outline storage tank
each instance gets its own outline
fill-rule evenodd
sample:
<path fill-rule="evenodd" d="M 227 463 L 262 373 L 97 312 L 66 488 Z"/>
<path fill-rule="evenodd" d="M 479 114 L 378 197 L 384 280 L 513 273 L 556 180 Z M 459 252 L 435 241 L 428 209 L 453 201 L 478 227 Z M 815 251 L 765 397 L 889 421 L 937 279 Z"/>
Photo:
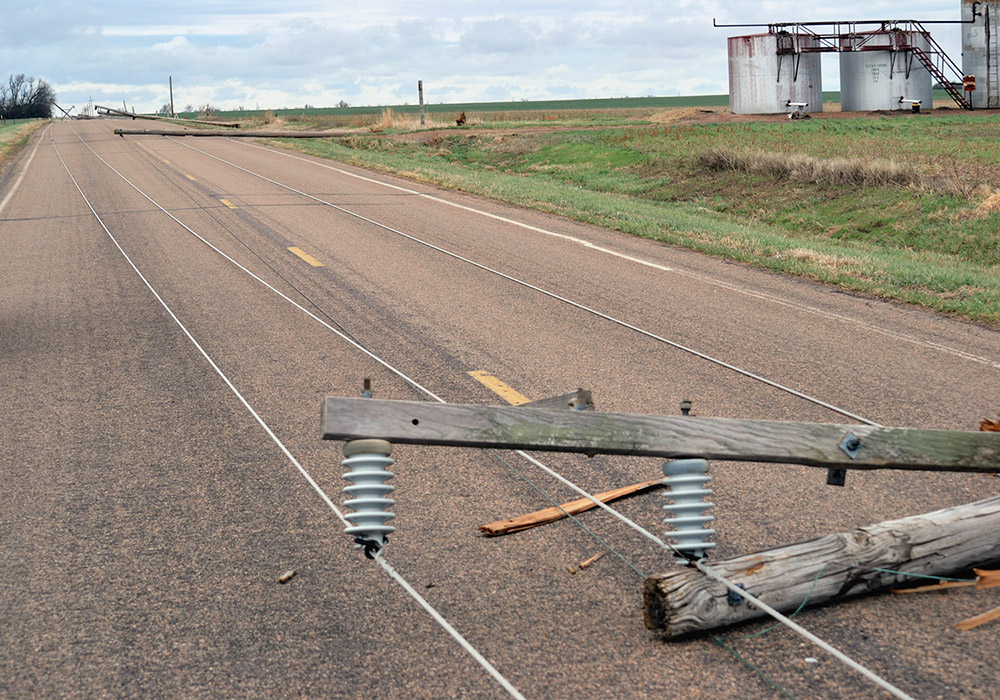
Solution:
<path fill-rule="evenodd" d="M 971 99 L 974 108 L 1000 108 L 1000 70 L 998 70 L 998 58 L 1000 58 L 1000 2 L 962 0 L 961 16 L 962 22 L 962 71 L 967 76 L 974 76 L 976 80 L 976 90 L 966 95 Z"/>
<path fill-rule="evenodd" d="M 819 41 L 813 35 L 781 33 L 731 37 L 728 39 L 730 98 L 730 109 L 735 114 L 768 114 L 789 112 L 788 103 L 808 103 L 805 112 L 822 112 L 822 94 L 820 54 L 808 50 L 818 48 Z"/>
<path fill-rule="evenodd" d="M 910 47 L 916 47 L 926 51 L 930 48 L 927 38 L 919 32 L 892 30 L 851 34 L 841 38 L 840 68 L 841 80 L 841 111 L 910 110 L 913 103 L 900 100 L 919 100 L 923 106 L 929 109 L 933 101 L 931 76 Z"/>

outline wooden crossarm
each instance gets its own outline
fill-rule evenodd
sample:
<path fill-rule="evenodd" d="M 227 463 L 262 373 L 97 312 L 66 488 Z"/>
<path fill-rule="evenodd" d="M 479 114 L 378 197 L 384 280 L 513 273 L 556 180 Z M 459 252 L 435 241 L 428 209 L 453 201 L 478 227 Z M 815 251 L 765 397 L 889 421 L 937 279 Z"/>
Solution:
<path fill-rule="evenodd" d="M 991 433 L 854 425 L 657 416 L 539 408 L 528 410 L 521 408 L 328 397 L 323 403 L 322 430 L 324 439 L 342 440 L 378 438 L 401 444 L 444 445 L 464 447 L 646 456 L 666 458 L 699 457 L 714 460 L 749 461 L 851 469 L 891 469 L 990 473 L 1000 471 L 1000 434 Z M 853 457 L 843 448 L 857 439 Z"/>

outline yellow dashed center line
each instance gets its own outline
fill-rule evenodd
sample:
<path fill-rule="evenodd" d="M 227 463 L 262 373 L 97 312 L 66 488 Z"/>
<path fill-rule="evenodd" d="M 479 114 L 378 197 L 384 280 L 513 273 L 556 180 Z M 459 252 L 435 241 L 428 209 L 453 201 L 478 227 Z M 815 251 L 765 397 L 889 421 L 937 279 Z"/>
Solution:
<path fill-rule="evenodd" d="M 220 198 L 219 201 L 226 206 L 231 209 L 238 209 L 236 208 L 238 207 L 228 200 L 224 198 Z"/>
<path fill-rule="evenodd" d="M 185 177 L 191 181 L 196 182 L 197 180 L 193 176 L 186 174 L 185 173 Z"/>
<path fill-rule="evenodd" d="M 288 250 L 312 266 L 317 267 L 322 267 L 324 264 L 312 256 L 297 247 L 289 247 Z"/>
<path fill-rule="evenodd" d="M 172 165 L 171 161 L 170 161 L 166 159 L 162 159 L 165 164 Z"/>
<path fill-rule="evenodd" d="M 480 370 L 476 371 L 469 371 L 468 374 L 512 405 L 518 405 L 529 403 L 529 399 L 502 381 L 491 375 L 485 371 Z"/>

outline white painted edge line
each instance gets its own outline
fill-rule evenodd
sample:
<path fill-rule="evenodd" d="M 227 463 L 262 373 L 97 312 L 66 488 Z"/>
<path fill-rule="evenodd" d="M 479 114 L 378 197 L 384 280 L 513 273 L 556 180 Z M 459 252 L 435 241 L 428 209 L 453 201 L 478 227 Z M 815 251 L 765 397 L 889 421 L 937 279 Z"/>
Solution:
<path fill-rule="evenodd" d="M 2 213 L 23 181 L 28 170 L 33 160 L 41 142 L 46 132 L 53 126 L 50 123 L 39 136 L 27 161 L 23 167 L 18 177 L 9 191 L 0 204 L 0 215 Z"/>
<path fill-rule="evenodd" d="M 760 605 L 761 609 L 796 632 L 859 672 L 897 697 L 907 700 L 914 699 L 821 639 L 745 592 L 739 591 L 731 582 L 712 571 L 711 576 L 737 591 L 749 601 Z M 513 697 L 520 699 L 524 697 L 473 647 L 416 591 L 380 556 L 376 555 L 376 559 L 386 572 L 404 588 L 439 624 L 452 637 Z M 519 450 L 518 454 L 550 475 L 592 501 L 601 508 L 669 551 L 677 552 L 672 546 L 625 516 L 598 500 L 591 494 L 548 467 L 527 453 Z M 153 201 L 91 149 L 94 154 L 112 170 L 149 200 Z M 233 164 L 229 164 L 247 172 L 251 172 Z M 708 566 L 701 569 L 708 575 Z M 435 397 L 439 403 L 445 403 L 442 399 Z M 323 203 L 338 209 L 335 204 Z M 216 156 L 211 156 L 222 162 L 227 163 Z M 269 182 L 278 183 L 258 175 Z M 310 195 L 299 192 L 305 196 L 316 199 Z M 281 185 L 287 189 L 298 192 L 287 186 Z M 351 215 L 364 219 L 359 214 Z M 193 233 L 186 225 L 180 224 Z M 174 217 L 164 210 L 168 216 Z M 411 239 L 407 234 L 401 234 Z"/>
<path fill-rule="evenodd" d="M 698 273 L 673 268 L 606 248 L 574 236 L 553 231 L 488 212 L 432 195 L 385 182 L 281 150 L 239 140 L 242 145 L 267 151 L 322 167 L 347 176 L 443 204 L 528 230 L 564 240 L 598 252 L 664 272 L 669 272 L 754 298 L 863 328 L 869 331 L 932 349 L 1000 370 L 1000 362 L 932 341 L 916 338 L 910 335 L 847 316 L 791 301 L 779 297 L 715 279 Z"/>
<path fill-rule="evenodd" d="M 168 314 L 232 392 L 285 456 L 298 470 L 324 502 L 347 527 L 351 525 L 342 512 L 270 428 L 162 298 L 128 255 L 94 209 L 56 147 L 56 152 L 74 185 L 105 232 L 141 280 Z M 527 699 L 424 598 L 380 555 L 376 559 L 389 576 L 395 580 L 487 673 L 516 700 Z M 172 219 L 206 243 L 200 236 L 163 209 L 100 156 L 77 134 L 81 141 L 96 157 L 124 181 L 158 207 Z M 208 245 L 234 263 L 231 259 L 213 246 Z M 353 344 L 357 345 L 342 335 L 337 333 Z"/>
<path fill-rule="evenodd" d="M 907 700 L 914 699 L 821 639 L 759 601 L 748 593 L 740 591 L 733 584 L 711 570 L 711 576 L 737 591 L 749 601 L 760 604 L 762 610 L 818 646 L 859 672 L 897 697 Z M 400 584 L 469 654 L 473 656 L 490 675 L 515 698 L 524 697 L 473 647 L 416 591 L 380 556 L 376 555 L 376 559 L 386 572 Z M 677 552 L 673 547 L 633 521 L 598 500 L 591 494 L 548 467 L 524 451 L 517 450 L 518 454 L 593 502 L 601 508 L 669 551 Z M 360 215 L 349 212 L 305 193 L 299 193 L 357 217 L 369 221 Z M 124 180 L 131 185 L 129 181 L 91 149 L 96 156 Z M 210 157 L 252 174 L 249 170 L 234 165 L 215 156 Z M 703 565 L 699 567 L 708 575 L 709 569 Z M 262 176 L 257 176 L 275 184 L 281 184 Z M 293 191 L 299 192 L 285 185 L 279 185 Z M 442 399 L 435 397 L 439 403 L 445 403 Z M 396 232 L 408 238 L 413 238 L 409 235 Z M 425 243 L 430 247 L 440 250 L 435 246 Z M 452 253 L 447 253 L 455 257 L 460 257 Z M 137 191 L 141 192 L 136 186 L 132 185 Z M 389 230 L 385 225 L 377 224 Z M 153 201 L 143 193 L 146 198 Z"/>
<path fill-rule="evenodd" d="M 877 426 L 875 422 L 799 391 L 664 337 L 532 284 L 433 244 L 333 203 L 284 184 L 190 145 L 182 143 L 171 137 L 166 137 L 171 141 L 236 169 L 370 224 L 512 282 L 594 315 L 717 365 L 853 419 L 859 422 Z M 148 195 L 144 195 L 151 202 L 162 209 Z"/>

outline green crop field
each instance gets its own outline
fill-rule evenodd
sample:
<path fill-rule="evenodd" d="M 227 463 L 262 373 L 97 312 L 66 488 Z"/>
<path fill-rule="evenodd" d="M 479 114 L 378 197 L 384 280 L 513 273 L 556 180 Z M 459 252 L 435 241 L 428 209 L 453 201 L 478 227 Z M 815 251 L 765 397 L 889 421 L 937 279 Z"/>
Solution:
<path fill-rule="evenodd" d="M 631 97 L 592 99 L 466 103 L 425 103 L 425 112 L 431 115 L 457 115 L 463 112 L 484 115 L 494 113 L 536 112 L 545 113 L 619 111 L 644 111 L 688 107 L 728 107 L 730 97 L 726 94 L 714 95 L 691 96 Z M 218 110 L 211 113 L 217 119 L 260 119 L 266 112 L 278 117 L 292 116 L 302 119 L 326 117 L 354 118 L 368 116 L 378 116 L 387 108 L 398 114 L 417 114 L 420 108 L 416 103 L 403 104 L 336 107 L 290 107 L 248 110 Z M 839 103 L 840 92 L 823 92 L 824 103 Z M 934 100 L 946 100 L 949 96 L 942 90 L 934 90 Z M 184 118 L 195 118 L 199 114 L 195 112 L 184 112 L 177 115 Z"/>
<path fill-rule="evenodd" d="M 731 119 L 724 109 L 686 109 L 695 118 L 672 124 L 670 107 L 636 106 L 618 109 L 559 110 L 551 120 L 535 105 L 520 122 L 509 112 L 498 122 L 468 108 L 469 124 L 458 128 L 450 120 L 423 131 L 411 117 L 383 119 L 375 135 L 368 126 L 347 137 L 287 144 L 299 150 L 535 208 L 587 222 L 869 294 L 914 303 L 992 325 L 1000 324 L 1000 122 L 996 115 L 945 110 L 915 116 L 905 112 L 851 119 L 830 114 L 806 121 Z M 324 116 L 298 117 L 302 126 L 324 124 Z"/>
<path fill-rule="evenodd" d="M 425 103 L 425 111 L 430 114 L 458 114 L 463 111 L 472 113 L 515 112 L 527 111 L 540 112 L 652 109 L 699 106 L 728 106 L 728 95 L 710 95 L 685 97 L 632 97 L 596 99 L 470 103 Z M 222 111 L 212 112 L 219 119 L 239 119 L 259 117 L 267 111 L 277 116 L 300 116 L 305 117 L 378 115 L 387 108 L 397 113 L 414 114 L 420 112 L 417 104 L 308 108 L 283 108 L 266 110 Z M 185 113 L 178 115 L 187 118 L 193 118 L 197 113 Z"/>

